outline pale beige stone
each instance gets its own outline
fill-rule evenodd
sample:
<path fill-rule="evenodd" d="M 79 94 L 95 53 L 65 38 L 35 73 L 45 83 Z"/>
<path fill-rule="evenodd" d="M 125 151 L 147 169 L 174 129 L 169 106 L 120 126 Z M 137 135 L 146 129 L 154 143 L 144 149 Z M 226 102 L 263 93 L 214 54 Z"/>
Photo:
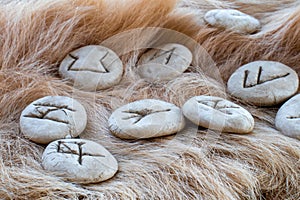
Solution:
<path fill-rule="evenodd" d="M 21 114 L 20 119 L 20 127 L 23 134 L 29 139 L 37 143 L 47 144 L 48 143 L 55 140 L 69 137 L 77 137 L 85 129 L 87 122 L 87 115 L 85 109 L 79 102 L 74 99 L 68 97 L 62 96 L 47 96 L 33 102 L 25 108 Z"/>
<path fill-rule="evenodd" d="M 141 77 L 152 81 L 159 80 L 171 80 L 182 74 L 190 65 L 192 61 L 192 54 L 188 48 L 182 45 L 178 44 L 170 43 L 172 44 L 168 44 L 162 45 L 150 50 L 142 55 L 138 63 L 138 72 Z"/>
<path fill-rule="evenodd" d="M 118 170 L 118 162 L 111 153 L 99 144 L 91 141 L 80 139 L 63 139 L 52 142 L 48 145 L 43 154 L 42 159 L 42 165 L 45 170 L 54 172 L 56 175 L 61 176 L 65 178 L 70 181 L 78 183 L 84 183 L 84 184 L 101 182 L 107 180 L 111 178 L 115 175 Z"/>
<path fill-rule="evenodd" d="M 279 110 L 276 116 L 275 121 L 276 128 L 280 130 L 284 135 L 295 138 L 300 139 L 300 94 L 298 94 L 283 104 Z"/>
<path fill-rule="evenodd" d="M 119 83 L 122 77 L 123 71 L 123 66 L 122 62 L 119 58 L 113 51 L 108 48 L 102 46 L 96 45 L 90 45 L 78 49 L 74 51 L 67 55 L 60 65 L 59 71 L 61 76 L 73 82 L 74 87 L 87 91 L 94 91 L 109 88 Z"/>
<path fill-rule="evenodd" d="M 225 132 L 238 133 L 242 134 L 251 132 L 254 127 L 254 120 L 251 114 L 246 110 L 240 106 L 234 103 L 219 97 L 207 96 L 197 96 L 190 99 L 184 104 L 182 109 L 185 116 L 191 121 L 197 125 L 214 130 Z"/>
<path fill-rule="evenodd" d="M 260 106 L 270 106 L 275 105 L 281 103 L 289 98 L 295 94 L 298 89 L 299 82 L 297 73 L 289 67 L 283 64 L 278 62 L 268 61 L 256 61 L 247 64 L 243 66 L 238 69 L 233 73 L 228 81 L 228 92 L 232 95 L 243 100 L 248 103 L 254 104 Z"/>
<path fill-rule="evenodd" d="M 204 19 L 207 23 L 213 26 L 219 27 L 231 30 L 236 32 L 243 33 L 252 33 L 260 29 L 261 27 L 260 22 L 255 18 L 251 16 L 234 9 L 216 9 L 208 11 L 205 15 Z"/>
<path fill-rule="evenodd" d="M 178 132 L 183 129 L 185 125 L 185 121 L 181 109 L 173 104 L 165 102 L 160 100 L 150 99 L 144 99 L 146 100 L 141 100 L 130 103 L 119 108 L 113 112 L 109 119 L 109 127 L 111 131 L 114 135 L 123 139 L 135 139 L 150 138 L 174 134 L 174 133 Z"/>

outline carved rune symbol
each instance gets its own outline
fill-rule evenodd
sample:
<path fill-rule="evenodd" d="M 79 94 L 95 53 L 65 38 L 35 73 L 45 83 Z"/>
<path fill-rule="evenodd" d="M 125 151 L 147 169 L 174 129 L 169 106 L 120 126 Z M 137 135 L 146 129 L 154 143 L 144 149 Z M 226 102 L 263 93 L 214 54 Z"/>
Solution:
<path fill-rule="evenodd" d="M 160 50 L 154 54 L 154 55 L 149 61 L 156 59 L 160 57 L 162 57 L 166 55 L 165 59 L 164 57 L 164 62 L 163 64 L 167 65 L 169 63 L 172 56 L 176 48 L 175 47 L 167 51 L 163 50 Z"/>
<path fill-rule="evenodd" d="M 68 67 L 68 71 L 88 71 L 98 73 L 107 73 L 110 71 L 105 67 L 104 60 L 108 55 L 109 53 L 108 51 L 100 58 L 99 63 L 100 61 L 100 66 L 86 67 L 74 67 L 74 65 L 79 58 L 78 56 L 73 56 L 75 55 L 69 54 L 69 55 L 73 60 Z"/>
<path fill-rule="evenodd" d="M 243 87 L 246 88 L 250 88 L 255 86 L 258 85 L 268 82 L 278 79 L 286 77 L 291 74 L 289 73 L 287 73 L 280 75 L 271 76 L 270 78 L 263 80 L 262 81 L 261 75 L 262 77 L 262 73 L 263 71 L 262 66 L 260 66 L 258 71 L 255 83 L 249 84 L 251 83 L 247 83 L 248 78 L 250 73 L 249 70 L 245 70 L 244 74 L 244 78 Z"/>
<path fill-rule="evenodd" d="M 28 115 L 24 115 L 24 117 L 31 118 L 44 119 L 53 121 L 66 124 L 70 124 L 70 122 L 66 120 L 57 118 L 52 116 L 53 117 L 49 116 L 50 113 L 56 111 L 61 111 L 67 116 L 68 116 L 67 111 L 75 112 L 75 110 L 71 108 L 70 109 L 67 105 L 63 105 L 61 106 L 52 104 L 42 103 L 37 103 L 32 105 L 36 106 L 36 107 L 33 112 L 29 113 Z"/>
<path fill-rule="evenodd" d="M 82 148 L 85 143 L 83 142 L 68 142 L 58 141 L 57 150 L 58 153 L 60 153 L 76 155 L 78 156 L 78 162 L 81 166 L 82 165 L 83 157 L 84 156 L 103 157 L 105 157 L 104 155 L 98 154 L 91 154 L 83 152 L 83 148 Z"/>
<path fill-rule="evenodd" d="M 146 109 L 138 111 L 131 110 L 127 111 L 123 111 L 123 113 L 128 113 L 133 114 L 129 117 L 125 118 L 122 119 L 125 120 L 131 119 L 133 118 L 137 118 L 137 120 L 132 124 L 136 124 L 144 118 L 149 115 L 156 113 L 164 112 L 168 112 L 172 110 L 170 109 L 160 110 L 154 111 L 149 109 Z"/>
<path fill-rule="evenodd" d="M 214 100 L 209 101 L 209 100 L 207 101 L 197 101 L 198 103 L 212 108 L 226 114 L 231 115 L 232 115 L 232 112 L 228 111 L 228 109 L 239 109 L 239 107 L 235 106 L 230 106 L 224 105 L 222 106 L 218 104 L 224 100 L 218 100 L 212 101 Z"/>
<path fill-rule="evenodd" d="M 70 63 L 70 64 L 68 68 L 68 71 L 73 70 L 74 71 L 74 69 L 72 69 L 72 68 L 75 63 L 75 62 L 80 58 L 71 54 L 68 55 L 74 60 Z"/>

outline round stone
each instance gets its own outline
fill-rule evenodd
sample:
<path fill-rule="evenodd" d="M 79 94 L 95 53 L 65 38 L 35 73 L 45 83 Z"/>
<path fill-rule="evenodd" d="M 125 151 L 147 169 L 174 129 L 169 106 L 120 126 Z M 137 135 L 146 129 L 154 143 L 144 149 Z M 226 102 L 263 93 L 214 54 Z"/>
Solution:
<path fill-rule="evenodd" d="M 39 143 L 46 144 L 55 140 L 60 139 L 71 137 L 77 137 L 85 129 L 87 122 L 87 115 L 85 110 L 83 106 L 77 101 L 71 98 L 63 96 L 47 96 L 33 102 L 25 108 L 21 114 L 20 119 L 20 126 L 21 130 L 26 137 L 34 142 Z"/>
<path fill-rule="evenodd" d="M 174 133 L 178 132 L 183 129 L 185 125 L 185 121 L 181 109 L 174 105 L 160 100 L 150 99 L 144 99 L 146 100 L 141 100 L 130 103 L 119 108 L 113 112 L 109 119 L 109 126 L 110 130 L 114 135 L 123 139 L 139 139 L 150 138 L 174 134 Z"/>
<path fill-rule="evenodd" d="M 282 105 L 277 114 L 275 120 L 275 124 L 276 128 L 280 130 L 284 135 L 295 138 L 300 139 L 300 94 L 297 95 L 290 99 Z"/>
<path fill-rule="evenodd" d="M 261 26 L 259 21 L 253 17 L 234 9 L 216 9 L 208 11 L 205 15 L 204 19 L 207 23 L 213 26 L 228 29 L 236 32 L 243 33 L 252 33 L 260 29 Z"/>
<path fill-rule="evenodd" d="M 96 45 L 90 45 L 78 49 L 68 54 L 65 58 L 61 63 L 59 69 L 60 74 L 62 77 L 72 81 L 75 87 L 87 91 L 92 91 L 110 88 L 111 87 L 119 83 L 122 77 L 123 71 L 123 66 L 122 62 L 116 54 L 111 50 L 105 47 Z"/>
<path fill-rule="evenodd" d="M 42 157 L 42 165 L 45 170 L 54 172 L 56 175 L 61 176 L 65 178 L 70 181 L 87 184 L 90 183 L 95 183 L 107 180 L 113 177 L 118 170 L 118 165 L 117 161 L 111 153 L 98 143 L 87 140 L 79 139 L 61 139 L 53 142 L 48 145 L 45 150 Z"/>
<path fill-rule="evenodd" d="M 184 46 L 179 44 L 175 44 L 171 43 L 172 44 L 167 44 L 159 46 L 154 49 L 149 50 L 149 51 L 142 55 L 138 63 L 138 72 L 141 77 L 152 81 L 159 80 L 171 80 L 180 75 L 190 66 L 193 57 L 192 54 L 188 48 Z"/>
<path fill-rule="evenodd" d="M 219 97 L 207 96 L 197 96 L 188 100 L 183 106 L 183 112 L 186 117 L 195 124 L 209 129 L 221 131 L 225 132 L 238 133 L 242 134 L 251 132 L 254 127 L 254 120 L 251 114 L 246 110 L 240 106 L 234 103 Z"/>
<path fill-rule="evenodd" d="M 297 73 L 289 67 L 283 64 L 278 62 L 268 61 L 256 61 L 247 64 L 241 67 L 234 72 L 228 81 L 228 92 L 232 95 L 245 101 L 252 104 L 260 106 L 270 106 L 275 105 L 281 103 L 292 96 L 297 92 L 299 82 Z"/>

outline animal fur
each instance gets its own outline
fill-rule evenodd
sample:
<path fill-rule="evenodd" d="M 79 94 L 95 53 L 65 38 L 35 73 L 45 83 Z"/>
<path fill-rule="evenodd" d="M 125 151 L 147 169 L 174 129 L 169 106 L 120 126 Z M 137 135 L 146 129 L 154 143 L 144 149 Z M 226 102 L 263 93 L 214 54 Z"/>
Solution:
<path fill-rule="evenodd" d="M 1 0 L 0 5 L 0 167 L 0 199 L 201 199 L 206 200 L 263 199 L 294 200 L 300 198 L 300 141 L 285 136 L 275 129 L 274 120 L 278 107 L 260 108 L 246 104 L 233 98 L 230 99 L 241 104 L 253 114 L 256 124 L 253 133 L 247 135 L 225 134 L 195 127 L 189 123 L 183 132 L 173 136 L 146 140 L 124 141 L 114 137 L 109 133 L 107 120 L 113 110 L 120 106 L 138 99 L 155 98 L 167 101 L 180 106 L 189 98 L 198 95 L 212 95 L 230 98 L 225 89 L 225 84 L 233 71 L 243 64 L 257 60 L 271 60 L 281 62 L 300 72 L 300 6 L 298 0 L 267 0 L 259 1 L 237 0 L 48 0 Z M 199 57 L 184 75 L 169 82 L 150 83 L 137 77 L 135 64 L 142 50 L 127 52 L 121 57 L 125 67 L 124 77 L 120 84 L 110 89 L 93 93 L 76 90 L 58 75 L 58 65 L 71 50 L 90 44 L 100 44 L 119 34 L 138 28 L 144 33 L 145 27 L 161 27 L 181 33 L 203 47 L 211 57 L 217 68 L 213 68 L 211 62 Z M 88 114 L 88 127 L 80 137 L 98 142 L 107 148 L 118 160 L 120 168 L 116 176 L 107 182 L 90 185 L 80 185 L 68 182 L 43 170 L 40 164 L 42 153 L 45 147 L 34 143 L 24 138 L 19 128 L 19 119 L 21 111 L 32 101 L 47 95 L 63 95 L 75 98 L 86 107 Z M 204 23 L 203 18 L 206 11 L 216 8 L 234 8 L 258 18 L 262 23 L 262 30 L 253 35 L 243 35 L 209 26 Z M 137 37 L 116 42 L 108 42 L 114 50 L 125 49 L 129 43 L 136 47 L 136 43 L 147 44 L 157 37 L 163 37 L 158 30 L 157 34 Z M 220 75 L 213 73 L 218 68 Z"/>

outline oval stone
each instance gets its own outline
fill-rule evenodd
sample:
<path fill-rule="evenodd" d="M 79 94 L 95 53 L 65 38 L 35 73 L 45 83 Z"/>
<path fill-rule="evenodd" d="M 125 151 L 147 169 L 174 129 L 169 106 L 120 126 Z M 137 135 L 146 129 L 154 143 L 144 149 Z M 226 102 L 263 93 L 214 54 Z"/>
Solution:
<path fill-rule="evenodd" d="M 197 96 L 188 100 L 183 106 L 183 112 L 186 117 L 195 124 L 209 129 L 221 131 L 225 132 L 238 133 L 242 134 L 251 132 L 254 127 L 254 120 L 251 114 L 246 110 L 240 106 L 234 103 L 219 97 L 207 96 Z"/>
<path fill-rule="evenodd" d="M 152 81 L 159 80 L 171 80 L 180 75 L 189 67 L 192 61 L 192 54 L 188 48 L 184 46 L 179 44 L 175 44 L 171 43 L 172 44 L 167 44 L 159 46 L 154 49 L 149 50 L 149 51 L 142 55 L 138 63 L 138 72 L 141 77 Z"/>
<path fill-rule="evenodd" d="M 20 119 L 20 127 L 23 134 L 29 139 L 37 143 L 46 144 L 50 142 L 58 139 L 62 139 L 68 137 L 77 137 L 85 129 L 87 122 L 87 115 L 85 109 L 79 102 L 74 99 L 68 97 L 62 96 L 47 96 L 33 102 L 25 108 L 21 114 Z"/>
<path fill-rule="evenodd" d="M 61 63 L 59 69 L 60 75 L 65 78 L 73 82 L 74 86 L 79 89 L 87 91 L 94 91 L 109 88 L 119 83 L 122 77 L 123 71 L 123 66 L 122 62 L 116 54 L 111 50 L 103 46 L 95 45 L 90 45 L 78 49 L 73 51 L 67 55 Z"/>
<path fill-rule="evenodd" d="M 146 100 L 141 100 L 130 103 L 119 108 L 113 112 L 109 119 L 109 126 L 110 130 L 114 135 L 123 139 L 141 139 L 150 138 L 174 134 L 174 133 L 178 132 L 183 129 L 185 125 L 185 121 L 181 109 L 173 104 L 165 102 L 160 100 L 150 99 L 144 99 Z"/>
<path fill-rule="evenodd" d="M 78 139 L 63 139 L 52 142 L 48 145 L 45 150 L 42 157 L 42 165 L 45 170 L 53 172 L 57 175 L 65 178 L 70 181 L 87 184 L 101 182 L 109 179 L 113 177 L 118 170 L 118 165 L 117 161 L 112 154 L 99 144 L 88 140 Z"/>
<path fill-rule="evenodd" d="M 275 125 L 277 129 L 281 131 L 284 135 L 295 138 L 300 139 L 300 94 L 297 95 L 290 99 L 281 106 L 276 116 L 275 121 Z"/>
<path fill-rule="evenodd" d="M 259 30 L 261 26 L 259 21 L 255 18 L 251 16 L 237 10 L 231 9 L 215 9 L 209 11 L 205 14 L 204 19 L 207 23 L 213 26 L 227 29 L 240 33 L 253 33 L 258 30 Z"/>
<path fill-rule="evenodd" d="M 289 98 L 295 94 L 298 89 L 299 80 L 297 74 L 294 70 L 287 66 L 283 64 L 278 62 L 268 61 L 257 61 L 246 64 L 238 69 L 233 73 L 228 81 L 228 92 L 232 95 L 245 101 L 245 102 L 253 104 L 259 106 L 270 106 L 275 105 L 281 103 Z"/>

